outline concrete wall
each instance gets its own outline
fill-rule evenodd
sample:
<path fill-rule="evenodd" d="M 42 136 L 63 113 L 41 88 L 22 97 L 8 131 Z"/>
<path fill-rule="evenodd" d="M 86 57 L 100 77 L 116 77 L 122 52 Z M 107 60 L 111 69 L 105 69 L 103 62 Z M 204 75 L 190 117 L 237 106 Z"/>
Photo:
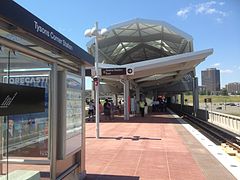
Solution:
<path fill-rule="evenodd" d="M 186 113 L 190 115 L 194 115 L 194 108 L 193 106 L 183 105 L 181 107 L 181 104 L 169 104 L 168 107 L 172 109 L 174 112 L 179 113 L 183 112 Z M 197 109 L 196 116 L 198 118 L 202 120 L 203 120 L 207 121 L 209 116 L 209 115 L 208 111 L 200 109 Z"/>

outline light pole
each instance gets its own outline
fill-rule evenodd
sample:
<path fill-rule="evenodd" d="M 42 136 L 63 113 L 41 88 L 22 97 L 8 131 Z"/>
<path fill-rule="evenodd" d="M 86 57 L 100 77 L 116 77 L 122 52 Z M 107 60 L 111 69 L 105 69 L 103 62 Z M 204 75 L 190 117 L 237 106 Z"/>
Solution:
<path fill-rule="evenodd" d="M 96 129 L 96 138 L 98 138 L 100 137 L 99 132 L 99 121 L 100 117 L 99 110 L 99 89 L 100 83 L 98 67 L 98 38 L 104 33 L 108 30 L 104 29 L 100 30 L 98 28 L 98 22 L 96 22 L 95 27 L 94 27 L 91 29 L 87 29 L 84 34 L 89 37 L 95 37 L 95 70 L 96 76 L 94 77 L 95 95 L 95 109 Z"/>

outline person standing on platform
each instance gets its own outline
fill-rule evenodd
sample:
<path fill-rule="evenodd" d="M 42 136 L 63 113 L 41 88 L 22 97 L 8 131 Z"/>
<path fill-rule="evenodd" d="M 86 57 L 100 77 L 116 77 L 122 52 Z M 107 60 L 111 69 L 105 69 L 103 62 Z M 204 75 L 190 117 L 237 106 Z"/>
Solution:
<path fill-rule="evenodd" d="M 110 100 L 109 104 L 110 102 L 110 118 L 113 119 L 114 119 L 114 105 L 113 100 Z"/>
<path fill-rule="evenodd" d="M 99 101 L 99 119 L 101 122 L 101 116 L 103 112 L 103 106 L 100 100 Z"/>
<path fill-rule="evenodd" d="M 99 99 L 99 111 L 100 115 L 101 115 L 103 111 L 103 107 L 101 101 Z"/>
<path fill-rule="evenodd" d="M 111 106 L 108 100 L 109 99 L 106 99 L 103 107 L 104 110 L 105 120 L 110 120 L 111 116 L 110 118 L 111 114 Z"/>
<path fill-rule="evenodd" d="M 141 115 L 141 117 L 144 117 L 144 115 L 145 103 L 146 102 L 141 99 L 139 102 L 139 106 Z"/>
<path fill-rule="evenodd" d="M 146 100 L 143 102 L 145 102 L 144 107 L 144 114 L 147 115 L 148 113 L 148 106 Z"/>
<path fill-rule="evenodd" d="M 89 114 L 89 121 L 92 121 L 90 120 L 94 121 L 94 108 L 95 110 L 94 102 L 92 99 L 89 103 L 88 116 Z"/>

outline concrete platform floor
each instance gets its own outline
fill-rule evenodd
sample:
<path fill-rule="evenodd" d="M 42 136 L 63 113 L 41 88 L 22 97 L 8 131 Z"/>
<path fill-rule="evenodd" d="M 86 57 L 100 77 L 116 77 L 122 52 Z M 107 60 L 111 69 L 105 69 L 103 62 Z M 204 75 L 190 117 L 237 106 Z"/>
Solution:
<path fill-rule="evenodd" d="M 167 113 L 156 114 L 148 115 L 144 118 L 140 117 L 131 117 L 129 121 L 124 121 L 122 117 L 117 117 L 110 121 L 100 122 L 100 139 L 95 139 L 95 123 L 86 123 L 86 162 L 87 180 L 97 179 L 122 180 L 194 180 L 202 180 L 206 179 L 213 180 L 230 180 L 235 179 L 203 146 L 199 144 L 197 140 L 187 132 L 177 120 L 171 115 Z"/>

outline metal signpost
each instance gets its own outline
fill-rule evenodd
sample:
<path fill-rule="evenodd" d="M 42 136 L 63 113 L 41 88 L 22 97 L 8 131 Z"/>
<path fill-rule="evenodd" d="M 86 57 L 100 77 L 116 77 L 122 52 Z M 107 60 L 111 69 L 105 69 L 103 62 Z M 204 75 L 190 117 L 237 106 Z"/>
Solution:
<path fill-rule="evenodd" d="M 96 111 L 95 115 L 96 123 L 96 138 L 99 138 L 99 105 L 99 84 L 100 86 L 99 79 L 98 62 L 98 38 L 104 34 L 107 30 L 105 29 L 98 29 L 98 22 L 96 22 L 95 27 L 94 27 L 91 29 L 87 29 L 84 34 L 89 37 L 94 37 L 95 39 L 95 68 L 96 76 L 94 77 L 95 93 L 95 107 Z"/>

